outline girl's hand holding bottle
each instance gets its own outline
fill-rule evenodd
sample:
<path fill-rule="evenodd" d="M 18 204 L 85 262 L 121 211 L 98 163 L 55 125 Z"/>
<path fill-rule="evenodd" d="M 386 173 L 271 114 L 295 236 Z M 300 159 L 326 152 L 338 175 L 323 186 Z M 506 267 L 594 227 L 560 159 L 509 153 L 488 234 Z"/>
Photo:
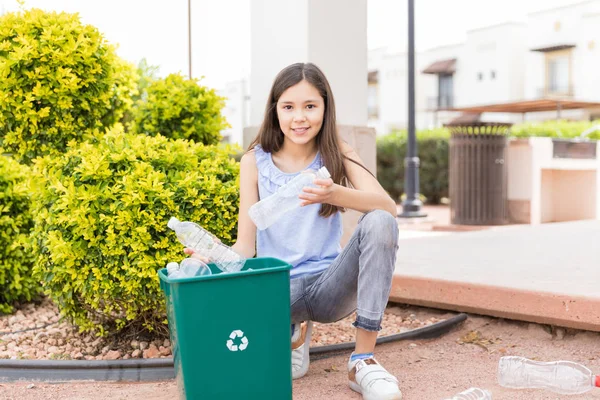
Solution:
<path fill-rule="evenodd" d="M 312 204 L 325 203 L 330 203 L 335 191 L 336 186 L 331 178 L 325 179 L 315 179 L 313 182 L 317 187 L 304 186 L 302 193 L 298 196 L 302 201 L 300 205 L 304 206 Z"/>

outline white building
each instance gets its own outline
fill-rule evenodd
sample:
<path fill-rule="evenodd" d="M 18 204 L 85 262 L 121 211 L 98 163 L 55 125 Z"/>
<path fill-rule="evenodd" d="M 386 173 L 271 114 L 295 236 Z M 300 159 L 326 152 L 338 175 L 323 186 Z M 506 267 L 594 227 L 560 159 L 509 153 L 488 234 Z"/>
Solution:
<path fill-rule="evenodd" d="M 528 15 L 525 23 L 510 22 L 468 31 L 465 42 L 453 45 L 441 46 L 415 54 L 416 124 L 418 129 L 430 128 L 442 125 L 462 114 L 447 109 L 555 97 L 600 102 L 600 75 L 596 72 L 600 61 L 600 0 L 590 0 L 572 5 L 535 12 Z M 408 94 L 407 53 L 390 53 L 383 47 L 368 52 L 368 86 L 367 97 L 368 125 L 376 129 L 377 135 L 384 135 L 395 129 L 406 128 L 408 121 Z M 248 84 L 237 81 L 229 85 L 222 95 L 228 98 L 225 114 L 232 127 L 223 133 L 228 142 L 242 144 L 242 129 L 250 125 Z M 515 114 L 483 113 L 480 120 L 517 123 L 526 120 L 538 120 L 558 118 L 585 119 L 600 118 L 600 110 L 568 110 L 539 113 Z"/>
<path fill-rule="evenodd" d="M 465 43 L 440 47 L 417 53 L 415 57 L 416 123 L 419 129 L 440 126 L 461 114 L 444 109 L 513 102 L 524 100 L 559 97 L 588 101 L 600 101 L 600 75 L 594 70 L 600 61 L 600 0 L 592 0 L 564 7 L 529 13 L 526 24 L 511 22 L 469 31 Z M 369 104 L 379 106 L 369 108 L 369 123 L 381 136 L 394 128 L 406 128 L 408 117 L 407 94 L 407 53 L 387 54 L 383 48 L 369 52 L 370 85 Z M 525 120 L 556 118 L 558 112 L 516 114 L 484 113 L 480 119 L 504 122 L 519 122 Z M 561 118 L 584 119 L 600 117 L 600 110 L 570 110 L 560 112 Z"/>
<path fill-rule="evenodd" d="M 225 106 L 222 113 L 231 127 L 221 132 L 223 142 L 232 144 L 236 143 L 241 145 L 243 141 L 243 129 L 249 125 L 250 109 L 250 101 L 248 80 L 244 79 L 236 81 L 229 82 L 223 90 L 218 91 L 218 95 L 225 98 Z"/>

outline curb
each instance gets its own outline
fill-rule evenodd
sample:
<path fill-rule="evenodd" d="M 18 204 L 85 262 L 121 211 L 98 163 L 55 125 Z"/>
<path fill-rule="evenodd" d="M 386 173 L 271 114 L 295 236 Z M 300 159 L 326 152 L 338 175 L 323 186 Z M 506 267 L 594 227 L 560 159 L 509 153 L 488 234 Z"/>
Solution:
<path fill-rule="evenodd" d="M 73 360 L 62 361 L 48 360 L 0 360 L 0 382 L 32 381 L 51 382 L 78 381 L 130 381 L 137 382 L 175 379 L 175 374 L 173 358 L 158 359 L 77 361 Z M 462 313 L 453 317 L 422 328 L 418 328 L 407 332 L 378 338 L 377 344 L 381 344 L 399 340 L 422 339 L 429 339 L 439 337 L 448 332 L 458 324 L 466 320 L 468 315 Z M 310 348 L 310 354 L 314 355 L 313 360 L 321 359 L 330 357 L 353 348 L 356 343 L 348 342 L 337 344 Z"/>

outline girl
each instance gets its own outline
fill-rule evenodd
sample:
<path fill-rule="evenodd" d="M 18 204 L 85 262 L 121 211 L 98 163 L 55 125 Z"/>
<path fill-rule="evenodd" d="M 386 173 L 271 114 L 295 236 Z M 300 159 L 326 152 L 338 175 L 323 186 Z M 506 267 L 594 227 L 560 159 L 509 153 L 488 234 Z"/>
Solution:
<path fill-rule="evenodd" d="M 373 352 L 390 291 L 397 251 L 398 229 L 395 217 L 396 205 L 371 173 L 367 170 L 354 150 L 338 138 L 334 99 L 328 82 L 321 70 L 311 63 L 296 63 L 278 73 L 270 92 L 263 122 L 256 138 L 240 161 L 240 206 L 237 241 L 232 249 L 248 258 L 259 256 L 277 257 L 291 264 L 292 371 L 294 380 L 303 376 L 308 371 L 312 321 L 323 323 L 335 322 L 356 311 L 356 347 L 348 362 L 349 384 L 352 389 L 362 394 L 365 400 L 392 400 L 401 399 L 398 381 L 374 359 Z M 306 169 L 315 170 L 325 165 L 332 178 L 315 180 L 316 187 L 305 187 L 300 197 L 302 207 L 288 213 L 269 228 L 258 232 L 247 211 L 255 203 L 271 194 Z M 342 252 L 340 244 L 342 229 L 341 212 L 348 208 L 363 212 L 356 230 Z"/>

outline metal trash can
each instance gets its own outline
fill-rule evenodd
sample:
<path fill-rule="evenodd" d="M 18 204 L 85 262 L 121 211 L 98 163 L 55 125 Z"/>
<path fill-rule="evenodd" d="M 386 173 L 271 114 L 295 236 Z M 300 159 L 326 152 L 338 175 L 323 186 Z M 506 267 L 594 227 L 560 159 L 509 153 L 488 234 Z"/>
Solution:
<path fill-rule="evenodd" d="M 451 218 L 452 224 L 473 225 L 499 225 L 506 224 L 508 219 L 507 206 L 507 172 L 506 159 L 509 128 L 513 125 L 509 123 L 475 122 L 466 124 L 446 124 L 451 133 L 449 148 L 449 187 Z"/>

